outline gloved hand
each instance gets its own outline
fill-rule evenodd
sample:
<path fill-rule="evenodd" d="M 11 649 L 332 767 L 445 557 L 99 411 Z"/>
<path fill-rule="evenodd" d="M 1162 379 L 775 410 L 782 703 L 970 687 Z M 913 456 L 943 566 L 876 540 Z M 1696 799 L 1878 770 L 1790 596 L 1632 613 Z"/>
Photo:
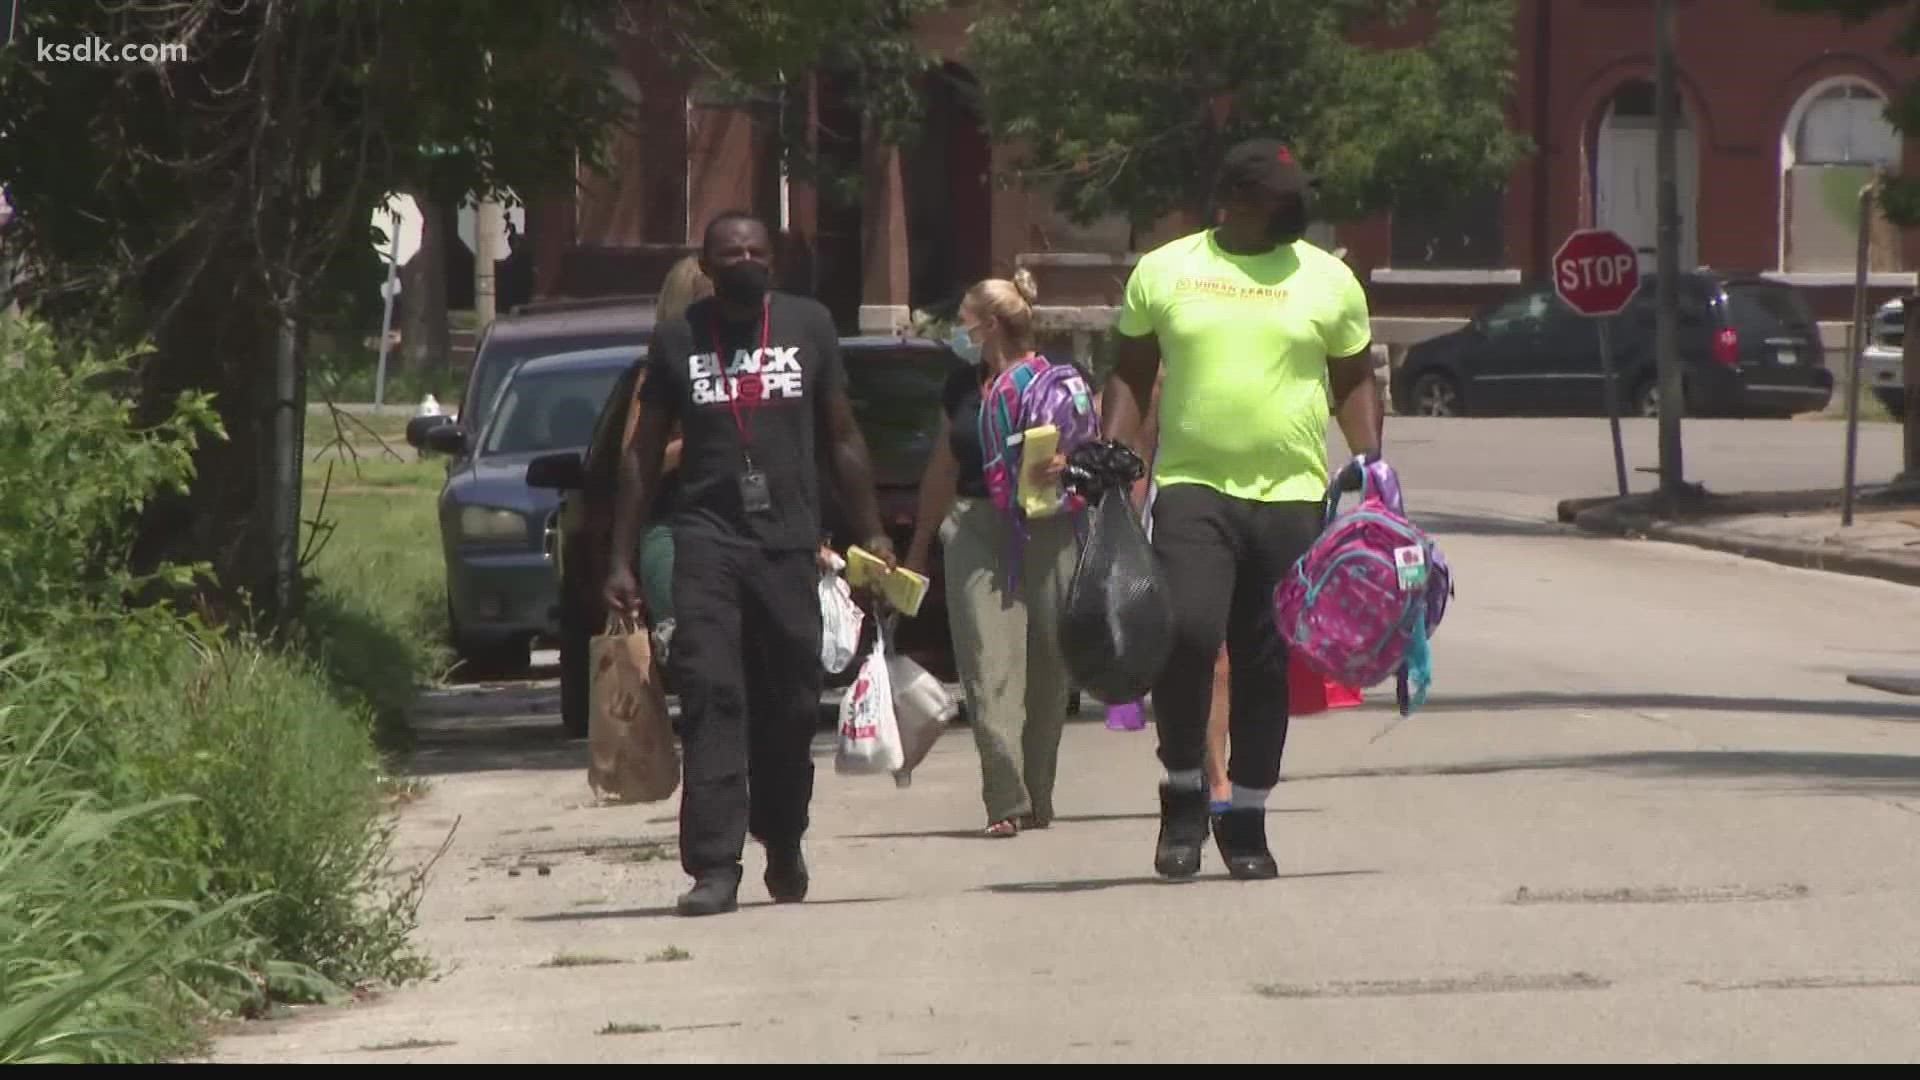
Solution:
<path fill-rule="evenodd" d="M 1077 446 L 1068 456 L 1068 463 L 1062 475 L 1064 486 L 1095 504 L 1109 491 L 1130 486 L 1145 475 L 1145 466 L 1138 454 L 1124 444 L 1116 441 L 1094 441 Z"/>

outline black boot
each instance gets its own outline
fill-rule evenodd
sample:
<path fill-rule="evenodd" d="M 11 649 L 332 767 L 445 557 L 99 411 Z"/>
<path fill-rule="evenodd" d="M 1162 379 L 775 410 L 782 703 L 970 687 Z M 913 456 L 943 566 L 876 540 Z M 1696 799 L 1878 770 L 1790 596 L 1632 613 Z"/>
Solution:
<path fill-rule="evenodd" d="M 809 886 L 809 873 L 800 842 L 766 844 L 767 866 L 763 880 L 771 897 L 777 903 L 799 903 L 806 898 Z"/>
<path fill-rule="evenodd" d="M 1266 836 L 1266 812 L 1264 808 L 1229 809 L 1213 817 L 1213 830 L 1219 852 L 1233 878 L 1241 880 L 1266 880 L 1279 877 L 1278 866 L 1269 849 Z"/>
<path fill-rule="evenodd" d="M 1155 860 L 1155 869 L 1161 876 L 1169 878 L 1190 878 L 1199 872 L 1203 848 L 1208 832 L 1208 794 L 1204 788 L 1182 789 L 1169 788 L 1163 784 L 1160 789 L 1161 821 Z"/>
<path fill-rule="evenodd" d="M 742 873 L 736 864 L 731 868 L 703 871 L 697 875 L 693 887 L 678 900 L 677 913 L 684 917 L 702 917 L 737 911 L 737 895 Z"/>

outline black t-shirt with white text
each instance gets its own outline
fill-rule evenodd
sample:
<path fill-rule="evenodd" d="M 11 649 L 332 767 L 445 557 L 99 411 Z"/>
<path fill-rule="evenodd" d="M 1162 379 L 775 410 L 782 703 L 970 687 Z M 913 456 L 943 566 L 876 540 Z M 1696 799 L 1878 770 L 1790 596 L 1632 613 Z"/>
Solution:
<path fill-rule="evenodd" d="M 827 436 L 827 402 L 845 383 L 836 327 L 825 306 L 806 298 L 775 292 L 769 294 L 764 348 L 762 318 L 727 322 L 712 297 L 692 304 L 683 317 L 661 323 L 655 329 L 642 403 L 663 408 L 682 425 L 683 440 L 678 489 L 672 524 L 677 536 L 717 535 L 750 541 L 770 550 L 813 550 L 822 539 L 818 453 Z M 771 506 L 766 512 L 747 513 L 740 486 L 750 457 L 753 469 L 765 475 Z M 733 395 L 744 384 L 748 392 L 736 403 Z"/>

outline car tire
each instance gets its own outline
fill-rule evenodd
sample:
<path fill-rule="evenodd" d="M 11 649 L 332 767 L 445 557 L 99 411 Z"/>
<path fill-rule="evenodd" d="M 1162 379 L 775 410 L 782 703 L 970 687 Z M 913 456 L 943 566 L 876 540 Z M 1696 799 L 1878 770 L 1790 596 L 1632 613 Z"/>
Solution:
<path fill-rule="evenodd" d="M 1894 421 L 1903 422 L 1905 418 L 1905 411 L 1906 397 L 1904 389 L 1893 389 L 1875 388 L 1874 393 L 1877 400 Z"/>
<path fill-rule="evenodd" d="M 1416 377 L 1410 385 L 1408 407 L 1404 415 L 1435 417 L 1464 417 L 1467 413 L 1460 383 L 1453 375 L 1442 371 L 1427 371 Z"/>

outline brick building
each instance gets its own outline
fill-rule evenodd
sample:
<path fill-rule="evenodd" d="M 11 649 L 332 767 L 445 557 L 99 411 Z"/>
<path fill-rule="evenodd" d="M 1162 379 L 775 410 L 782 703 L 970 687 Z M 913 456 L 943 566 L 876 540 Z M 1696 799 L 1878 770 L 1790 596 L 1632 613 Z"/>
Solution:
<path fill-rule="evenodd" d="M 938 302 L 972 279 L 1026 264 L 1039 276 L 1045 314 L 1059 326 L 1103 326 L 1134 252 L 1193 227 L 1177 219 L 1137 236 L 1120 220 L 1079 229 L 1055 214 L 1046 195 L 997 182 L 1011 167 L 1014 149 L 990 144 L 979 129 L 974 79 L 966 68 L 966 30 L 981 5 L 959 3 L 915 28 L 922 46 L 950 60 L 927 80 L 929 128 L 920 145 L 906 155 L 862 139 L 835 85 L 818 80 L 787 105 L 809 117 L 821 157 L 862 176 L 855 201 L 784 179 L 749 110 L 674 78 L 645 27 L 654 0 L 630 0 L 637 19 L 618 78 L 642 109 L 639 130 L 618 136 L 615 177 L 583 177 L 577 193 L 535 200 L 528 222 L 540 295 L 650 291 L 712 213 L 748 205 L 781 226 L 786 282 L 821 296 L 850 330 L 901 326 L 910 308 Z M 1758 0 L 1678 0 L 1676 50 L 1683 115 L 1680 142 L 1682 264 L 1770 273 L 1810 288 L 1822 319 L 1846 318 L 1855 248 L 1854 197 L 1873 167 L 1920 168 L 1920 157 L 1887 126 L 1880 111 L 1893 89 L 1920 75 L 1920 64 L 1893 49 L 1901 13 L 1852 29 L 1829 19 L 1779 16 Z M 1405 342 L 1441 329 L 1519 283 L 1538 277 L 1564 234 L 1590 224 L 1617 229 L 1651 255 L 1654 233 L 1653 0 L 1519 0 L 1515 28 L 1518 55 L 1512 121 L 1538 148 L 1496 189 L 1463 193 L 1446 209 L 1408 209 L 1321 230 L 1321 242 L 1341 246 L 1369 289 L 1383 341 Z M 1920 239 L 1881 225 L 1872 236 L 1875 301 L 1913 290 Z M 1398 45 L 1420 34 L 1416 23 L 1379 42 Z"/>

